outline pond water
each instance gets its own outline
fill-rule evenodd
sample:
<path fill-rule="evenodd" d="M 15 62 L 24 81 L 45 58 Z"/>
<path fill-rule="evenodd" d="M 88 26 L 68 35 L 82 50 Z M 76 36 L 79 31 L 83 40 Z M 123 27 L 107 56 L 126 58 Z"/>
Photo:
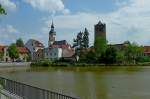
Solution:
<path fill-rule="evenodd" d="M 68 95 L 80 97 L 80 99 L 150 99 L 150 67 L 149 66 L 145 67 L 93 67 L 84 68 L 86 67 L 76 68 L 69 67 L 65 68 L 35 68 L 19 71 L 15 71 L 13 68 L 13 71 L 1 72 L 0 71 L 1 76 L 14 80 L 28 84 L 53 91 L 63 93 Z"/>

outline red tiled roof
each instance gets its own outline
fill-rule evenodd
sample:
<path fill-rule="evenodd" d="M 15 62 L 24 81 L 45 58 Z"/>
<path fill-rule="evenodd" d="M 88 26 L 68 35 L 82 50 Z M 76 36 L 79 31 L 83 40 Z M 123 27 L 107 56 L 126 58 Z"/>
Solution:
<path fill-rule="evenodd" d="M 54 48 L 59 48 L 66 49 L 70 47 L 69 45 L 53 45 L 49 47 Z"/>
<path fill-rule="evenodd" d="M 17 48 L 20 54 L 21 53 L 28 53 L 29 51 L 27 48 L 23 47 L 17 47 Z M 4 48 L 8 46 L 6 46 L 0 45 L 0 52 L 4 52 Z"/>
<path fill-rule="evenodd" d="M 8 47 L 6 46 L 0 45 L 0 52 L 3 52 L 5 47 Z"/>
<path fill-rule="evenodd" d="M 17 47 L 17 48 L 20 54 L 21 53 L 28 53 L 30 51 L 25 47 Z"/>
<path fill-rule="evenodd" d="M 144 53 L 150 53 L 150 46 L 144 46 Z"/>

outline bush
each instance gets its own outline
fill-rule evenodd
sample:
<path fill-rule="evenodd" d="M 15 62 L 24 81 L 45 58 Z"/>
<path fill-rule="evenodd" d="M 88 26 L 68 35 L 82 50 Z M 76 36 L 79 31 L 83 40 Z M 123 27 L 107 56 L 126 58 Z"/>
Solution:
<path fill-rule="evenodd" d="M 150 57 L 148 56 L 141 56 L 143 57 L 138 57 L 137 60 L 139 62 L 150 62 Z"/>
<path fill-rule="evenodd" d="M 45 59 L 44 60 L 36 61 L 31 63 L 31 66 L 47 66 L 45 67 L 50 66 L 51 66 L 53 62 L 51 60 Z"/>
<path fill-rule="evenodd" d="M 61 66 L 66 67 L 70 66 L 70 64 L 68 63 L 62 62 L 58 62 L 60 63 L 53 63 L 52 66 L 57 67 Z"/>

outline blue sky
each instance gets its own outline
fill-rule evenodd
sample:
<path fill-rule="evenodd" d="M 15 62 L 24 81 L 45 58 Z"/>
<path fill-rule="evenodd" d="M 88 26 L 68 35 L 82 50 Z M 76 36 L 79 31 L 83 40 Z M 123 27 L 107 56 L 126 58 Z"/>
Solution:
<path fill-rule="evenodd" d="M 100 20 L 107 24 L 107 39 L 109 43 L 121 43 L 127 40 L 134 41 L 140 44 L 146 45 L 150 45 L 150 28 L 149 30 L 150 24 L 150 10 L 149 3 L 150 5 L 150 0 L 0 0 L 0 2 L 4 8 L 6 8 L 8 14 L 5 16 L 0 14 L 0 44 L 6 44 L 8 45 L 13 42 L 19 37 L 23 38 L 24 42 L 31 38 L 37 39 L 42 42 L 47 46 L 48 40 L 48 33 L 50 29 L 51 22 L 53 17 L 56 33 L 57 31 L 57 40 L 65 39 L 72 44 L 73 39 L 79 31 L 83 31 L 86 26 L 90 33 L 90 44 L 92 45 L 94 37 L 94 25 Z"/>

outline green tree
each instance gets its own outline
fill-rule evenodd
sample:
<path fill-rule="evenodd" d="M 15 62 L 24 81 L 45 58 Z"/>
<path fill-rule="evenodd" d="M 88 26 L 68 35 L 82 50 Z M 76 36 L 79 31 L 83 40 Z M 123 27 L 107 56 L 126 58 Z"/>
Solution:
<path fill-rule="evenodd" d="M 75 49 L 75 53 L 78 57 L 79 56 L 81 55 L 81 51 L 84 47 L 83 46 L 83 41 L 82 43 L 83 37 L 83 33 L 81 32 L 80 31 L 77 35 L 76 39 L 74 39 L 74 43 L 73 46 Z"/>
<path fill-rule="evenodd" d="M 97 63 L 97 59 L 98 61 L 95 50 L 92 49 L 87 53 L 86 58 L 86 62 L 89 63 Z"/>
<path fill-rule="evenodd" d="M 83 46 L 84 48 L 88 48 L 89 46 L 89 33 L 87 29 L 86 27 L 83 35 L 83 39 L 82 43 L 83 41 Z"/>
<path fill-rule="evenodd" d="M 117 60 L 117 63 L 124 63 L 125 59 L 124 52 L 119 50 L 117 50 L 117 58 L 116 56 Z"/>
<path fill-rule="evenodd" d="M 31 54 L 29 52 L 26 57 L 26 59 L 28 62 L 31 61 Z"/>
<path fill-rule="evenodd" d="M 126 59 L 128 62 L 131 62 L 135 64 L 137 62 L 138 58 L 142 57 L 143 55 L 143 51 L 144 51 L 142 47 L 135 43 L 131 43 L 133 44 L 129 43 L 125 48 L 124 50 Z"/>
<path fill-rule="evenodd" d="M 148 56 L 140 56 L 142 57 L 138 57 L 137 60 L 137 61 L 142 63 L 146 62 L 150 62 L 150 57 Z"/>
<path fill-rule="evenodd" d="M 24 43 L 22 39 L 20 38 L 16 40 L 16 46 L 19 47 L 24 47 Z"/>
<path fill-rule="evenodd" d="M 0 52 L 0 60 L 3 58 L 4 54 L 3 52 Z"/>
<path fill-rule="evenodd" d="M 76 39 L 74 39 L 74 42 L 73 47 L 77 47 L 81 49 L 82 47 L 83 49 L 83 33 L 81 32 L 80 31 L 77 35 Z"/>
<path fill-rule="evenodd" d="M 107 48 L 107 44 L 105 39 L 101 37 L 96 37 L 94 44 L 94 47 L 97 54 L 98 57 L 99 55 L 99 57 L 103 54 L 104 54 Z"/>
<path fill-rule="evenodd" d="M 5 10 L 1 5 L 0 3 L 0 14 L 5 14 L 6 16 L 6 11 Z"/>
<path fill-rule="evenodd" d="M 113 47 L 109 47 L 106 49 L 105 56 L 105 63 L 108 64 L 112 64 L 117 62 L 117 49 Z"/>
<path fill-rule="evenodd" d="M 9 56 L 10 56 L 13 61 L 18 58 L 19 58 L 19 52 L 16 46 L 16 44 L 11 44 L 8 49 Z"/>

